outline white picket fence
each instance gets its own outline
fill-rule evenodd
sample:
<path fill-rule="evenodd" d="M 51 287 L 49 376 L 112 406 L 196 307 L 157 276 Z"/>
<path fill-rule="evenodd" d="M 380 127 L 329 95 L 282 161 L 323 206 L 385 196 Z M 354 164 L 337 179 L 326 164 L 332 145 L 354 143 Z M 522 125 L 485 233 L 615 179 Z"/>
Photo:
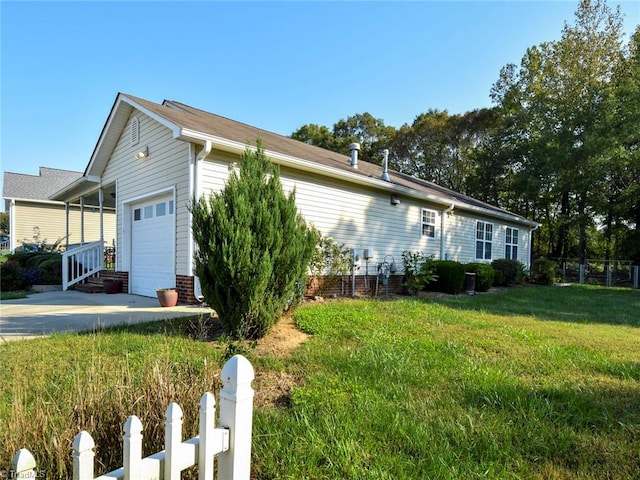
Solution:
<path fill-rule="evenodd" d="M 218 459 L 217 478 L 221 480 L 249 480 L 252 432 L 253 400 L 254 393 L 251 384 L 254 378 L 254 371 L 249 361 L 241 355 L 235 355 L 222 368 L 221 377 L 223 384 L 220 394 L 218 428 L 215 427 L 215 398 L 209 391 L 202 396 L 200 402 L 199 435 L 182 442 L 182 409 L 177 403 L 171 403 L 166 410 L 165 435 L 165 450 L 142 459 L 142 423 L 136 415 L 128 417 L 124 425 L 123 446 L 123 467 L 101 476 L 94 478 L 94 440 L 88 432 L 82 431 L 72 440 L 73 480 L 179 480 L 183 470 L 197 464 L 199 480 L 214 480 L 214 457 Z M 38 478 L 47 473 L 37 471 L 34 456 L 26 449 L 21 449 L 15 456 L 12 463 L 12 478 Z"/>

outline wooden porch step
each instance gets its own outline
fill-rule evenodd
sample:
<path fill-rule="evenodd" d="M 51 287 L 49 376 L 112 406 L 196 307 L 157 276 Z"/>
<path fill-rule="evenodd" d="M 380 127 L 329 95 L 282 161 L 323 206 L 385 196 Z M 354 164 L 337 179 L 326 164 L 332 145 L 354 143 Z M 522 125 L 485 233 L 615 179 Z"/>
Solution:
<path fill-rule="evenodd" d="M 87 293 L 104 293 L 104 280 L 115 278 L 107 272 L 101 272 L 101 276 L 96 276 L 85 279 L 84 283 L 76 284 L 75 286 L 75 290 Z"/>
<path fill-rule="evenodd" d="M 86 293 L 104 293 L 104 286 L 102 282 L 98 283 L 91 282 L 91 283 L 87 282 L 87 283 L 76 284 L 74 288 L 79 291 Z"/>

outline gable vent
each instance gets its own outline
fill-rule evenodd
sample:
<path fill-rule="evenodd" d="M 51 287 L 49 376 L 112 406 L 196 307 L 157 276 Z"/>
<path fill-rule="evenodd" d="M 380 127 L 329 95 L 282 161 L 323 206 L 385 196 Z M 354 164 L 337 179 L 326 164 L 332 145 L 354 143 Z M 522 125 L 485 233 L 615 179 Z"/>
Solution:
<path fill-rule="evenodd" d="M 130 129 L 130 145 L 137 145 L 139 142 L 139 121 L 138 117 L 134 117 L 131 122 Z"/>

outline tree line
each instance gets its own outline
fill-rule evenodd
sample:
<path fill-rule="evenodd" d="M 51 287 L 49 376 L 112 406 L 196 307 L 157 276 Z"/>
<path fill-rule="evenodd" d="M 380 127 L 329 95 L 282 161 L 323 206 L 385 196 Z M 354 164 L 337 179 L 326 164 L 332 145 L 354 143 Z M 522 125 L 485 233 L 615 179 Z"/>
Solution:
<path fill-rule="evenodd" d="M 494 106 L 457 114 L 431 109 L 398 128 L 389 126 L 369 113 L 360 113 L 338 121 L 332 128 L 315 124 L 304 125 L 291 134 L 292 138 L 346 154 L 350 143 L 361 143 L 360 159 L 380 165 L 383 149 L 388 148 L 390 168 L 432 182 L 536 220 L 542 224 L 534 235 L 533 255 L 560 258 L 587 258 L 628 259 L 640 264 L 640 25 L 625 44 L 620 9 L 610 9 L 605 0 L 580 0 L 573 23 L 565 23 L 560 39 L 528 48 L 519 65 L 509 64 L 502 68 L 490 92 Z"/>

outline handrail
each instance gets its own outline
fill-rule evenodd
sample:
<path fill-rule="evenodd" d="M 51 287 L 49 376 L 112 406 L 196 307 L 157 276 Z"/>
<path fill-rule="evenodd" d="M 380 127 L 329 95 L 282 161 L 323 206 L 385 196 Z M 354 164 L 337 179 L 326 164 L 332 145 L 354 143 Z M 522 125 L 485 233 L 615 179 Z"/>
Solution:
<path fill-rule="evenodd" d="M 62 253 L 62 285 L 64 292 L 71 286 L 101 271 L 104 267 L 104 259 L 103 246 L 102 242 L 98 241 L 78 246 L 71 247 L 66 251 Z"/>

